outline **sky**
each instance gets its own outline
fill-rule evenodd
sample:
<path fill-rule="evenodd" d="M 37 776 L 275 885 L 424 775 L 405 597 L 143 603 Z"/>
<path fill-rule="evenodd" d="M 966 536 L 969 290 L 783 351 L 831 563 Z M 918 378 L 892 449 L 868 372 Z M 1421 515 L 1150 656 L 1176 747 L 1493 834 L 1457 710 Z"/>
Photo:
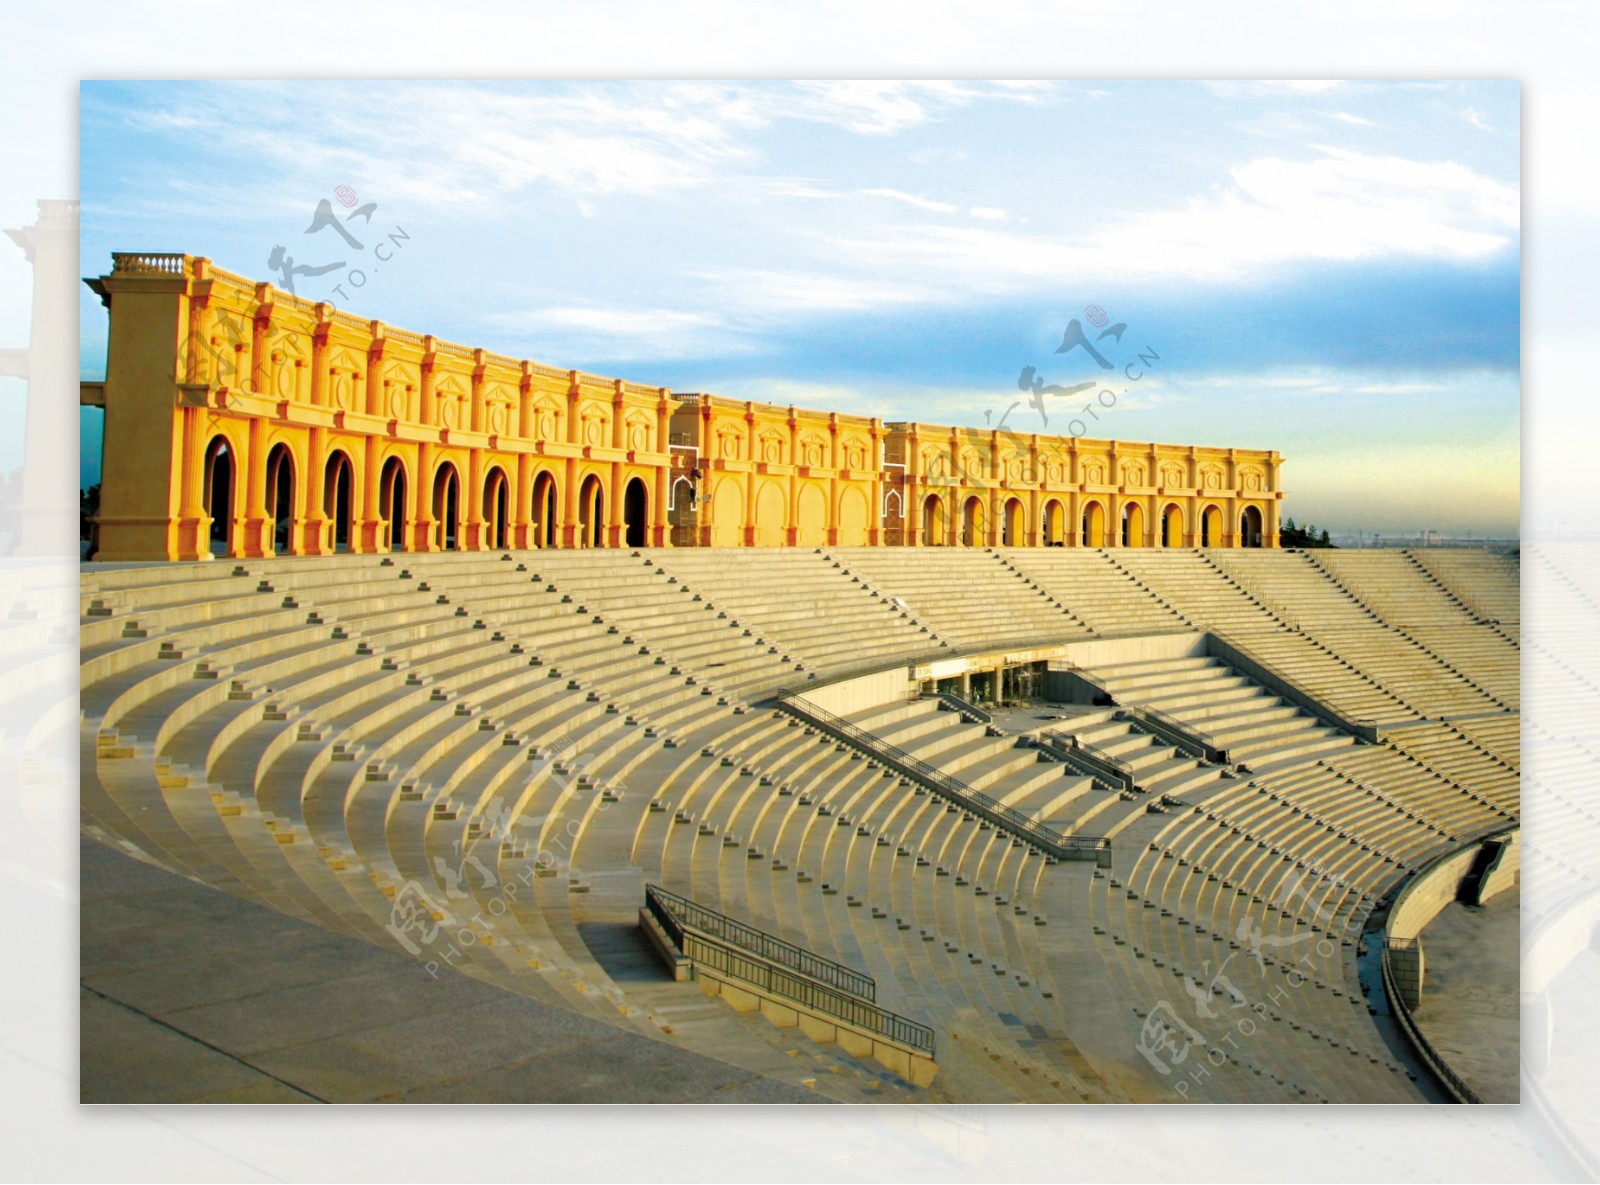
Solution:
<path fill-rule="evenodd" d="M 1519 505 L 1520 95 L 1516 82 L 1324 82 L 84 82 L 80 93 L 83 274 L 102 274 L 116 250 L 184 251 L 282 288 L 284 266 L 330 270 L 292 276 L 297 294 L 469 346 L 679 390 L 943 424 L 1279 450 L 1284 456 L 1285 514 L 1339 532 L 1516 534 Z M 81 300 L 82 376 L 104 375 L 105 313 L 86 288 Z M 99 412 L 84 412 L 82 480 L 97 476 Z M 1064 340 L 1075 320 L 1106 365 Z"/>

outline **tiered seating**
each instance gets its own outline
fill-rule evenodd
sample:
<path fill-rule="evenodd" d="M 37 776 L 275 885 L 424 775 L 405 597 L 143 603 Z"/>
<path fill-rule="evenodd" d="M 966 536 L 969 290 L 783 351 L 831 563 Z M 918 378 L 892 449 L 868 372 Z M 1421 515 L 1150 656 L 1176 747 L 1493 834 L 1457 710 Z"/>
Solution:
<path fill-rule="evenodd" d="M 1110 560 L 1109 553 L 1098 549 L 1047 548 L 1038 550 L 1010 549 L 997 553 L 1004 563 L 1066 605 L 1099 636 L 1144 635 L 1188 629 L 1191 624 Z"/>
<path fill-rule="evenodd" d="M 1415 718 L 1416 712 L 1372 678 L 1310 636 L 1292 629 L 1275 608 L 1214 566 L 1204 552 L 1155 549 L 1125 549 L 1113 554 L 1113 561 L 1199 628 L 1218 632 L 1248 647 L 1256 655 L 1285 673 L 1349 717 L 1377 721 Z"/>
<path fill-rule="evenodd" d="M 1212 745 L 1227 751 L 1231 761 L 1260 769 L 1350 746 L 1353 738 L 1322 725 L 1297 707 L 1268 694 L 1264 689 L 1215 659 L 1203 657 L 1144 661 L 1096 667 L 1094 673 L 1120 704 L 1151 707 L 1168 714 L 1204 734 Z"/>
<path fill-rule="evenodd" d="M 1440 717 L 1503 710 L 1509 707 L 1399 630 L 1393 628 L 1337 584 L 1303 553 L 1283 557 L 1259 549 L 1208 553 L 1209 561 L 1271 605 L 1293 607 L 1275 609 L 1277 616 L 1295 626 L 1368 675 L 1422 715 Z"/>
<path fill-rule="evenodd" d="M 841 1098 L 1100 1101 L 1174 1097 L 1169 1081 L 1131 1052 L 1161 1002 L 1216 1043 L 1236 1020 L 1237 990 L 1259 1029 L 1217 1064 L 1200 1100 L 1415 1099 L 1422 1097 L 1371 1025 L 1353 957 L 1366 914 L 1413 869 L 1464 837 L 1516 822 L 1519 748 L 1504 651 L 1414 568 L 1375 563 L 1361 575 L 1380 592 L 1352 596 L 1355 566 L 1270 554 L 865 549 L 833 552 L 538 552 L 338 557 L 85 570 L 80 587 L 85 826 L 215 886 L 350 935 L 416 947 L 416 957 Z M 1008 806 L 1067 834 L 1113 836 L 1114 868 L 1048 859 L 1019 839 L 763 703 L 774 691 L 961 650 L 1190 629 L 1223 631 L 1348 714 L 1409 723 L 1437 701 L 1483 709 L 1388 731 L 1384 744 L 1361 744 L 1212 659 L 1148 660 L 1093 671 L 1122 704 L 1158 708 L 1227 752 L 1232 771 L 1186 757 L 1112 709 L 1084 709 L 1038 724 L 1119 762 L 1146 792 L 1125 796 L 933 700 L 885 702 L 850 714 L 854 724 Z M 672 983 L 614 979 L 586 935 L 633 922 L 649 879 L 876 977 L 879 1003 L 936 1027 L 941 1073 L 931 1092 Z M 1600 757 L 1576 744 L 1566 753 L 1575 786 Z M 1307 951 L 1303 987 L 1269 994 Z M 1569 794 L 1571 827 L 1591 813 Z"/>
<path fill-rule="evenodd" d="M 1520 565 L 1515 557 L 1474 549 L 1416 549 L 1407 553 L 1478 617 L 1514 628 L 1520 626 Z"/>
<path fill-rule="evenodd" d="M 1414 558 L 1413 553 L 1389 549 L 1350 550 L 1336 549 L 1317 549 L 1304 552 L 1306 558 L 1328 573 L 1339 584 L 1389 624 L 1398 628 L 1466 626 L 1481 624 L 1481 618 Z"/>
<path fill-rule="evenodd" d="M 861 578 L 844 572 L 842 563 L 813 550 L 754 549 L 712 552 L 686 549 L 654 553 L 654 558 L 668 572 L 793 657 L 807 669 L 823 675 L 935 653 L 946 645 L 927 627 L 885 596 L 866 587 Z"/>
<path fill-rule="evenodd" d="M 985 549 L 940 548 L 920 549 L 829 549 L 827 556 L 842 563 L 846 572 L 863 578 L 871 589 L 889 597 L 956 650 L 1001 649 L 1009 646 L 1054 644 L 1090 635 L 1089 627 L 1057 598 L 1024 579 L 1003 563 L 996 552 Z"/>
<path fill-rule="evenodd" d="M 626 1004 L 577 937 L 571 915 L 546 898 L 586 888 L 547 829 L 547 810 L 581 790 L 528 742 L 529 735 L 555 745 L 575 737 L 595 769 L 642 747 L 661 745 L 585 681 L 591 675 L 670 725 L 683 723 L 681 703 L 729 718 L 731 712 L 659 668 L 522 574 L 500 578 L 516 588 L 516 626 L 460 616 L 436 589 L 390 593 L 367 573 L 394 581 L 397 572 L 368 561 L 271 565 L 275 599 L 289 596 L 327 642 L 311 644 L 291 632 L 280 654 L 267 636 L 216 650 L 243 627 L 231 616 L 220 626 L 103 646 L 102 666 L 119 662 L 112 650 L 140 647 L 155 654 L 121 656 L 122 688 L 91 688 L 85 702 L 112 701 L 118 707 L 100 747 L 98 795 L 85 794 L 86 811 L 107 833 L 129 835 L 171 865 L 342 931 L 382 941 L 399 903 L 416 904 L 420 888 L 436 923 L 479 916 L 450 947 L 448 961 L 535 995 L 661 1035 L 678 1009 L 656 1015 Z M 183 692 L 208 702 L 174 709 L 194 724 L 171 731 L 166 752 L 128 730 L 147 706 L 139 690 L 172 696 L 171 670 L 182 662 Z M 484 605 L 497 603 L 493 565 L 439 557 Z M 717 1041 L 757 1065 L 773 1051 L 737 1019 Z M 138 587 L 102 590 L 100 610 L 114 600 L 138 602 Z M 501 896 L 518 882 L 535 886 L 538 903 Z M 172 756 L 181 752 L 211 763 L 204 771 L 183 769 Z M 441 954 L 443 943 L 422 947 L 424 958 Z M 539 859 L 553 853 L 550 878 Z"/>

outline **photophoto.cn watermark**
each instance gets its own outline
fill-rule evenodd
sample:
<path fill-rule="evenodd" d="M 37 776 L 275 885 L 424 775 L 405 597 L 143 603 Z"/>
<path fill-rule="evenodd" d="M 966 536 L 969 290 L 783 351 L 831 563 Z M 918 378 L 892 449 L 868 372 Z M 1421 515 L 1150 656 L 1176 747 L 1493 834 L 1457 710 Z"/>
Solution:
<path fill-rule="evenodd" d="M 341 184 L 332 192 L 339 205 L 349 211 L 342 216 L 327 197 L 318 200 L 303 235 L 313 236 L 329 230 L 343 242 L 345 251 L 362 253 L 355 267 L 349 257 L 318 264 L 301 264 L 285 245 L 276 244 L 266 260 L 284 290 L 296 296 L 296 277 L 338 276 L 329 293 L 343 302 L 350 299 L 350 292 L 364 288 L 379 269 L 378 264 L 392 262 L 410 239 L 410 234 L 397 224 L 387 231 L 373 227 L 373 217 L 379 207 L 376 201 L 361 202 L 354 188 Z M 202 342 L 190 381 L 202 381 L 223 391 L 218 408 L 235 411 L 240 404 L 232 391 L 251 388 L 250 375 L 245 374 L 238 359 L 255 345 L 279 362 L 286 358 L 310 357 L 309 337 L 278 323 L 269 324 L 260 343 L 254 343 L 255 328 L 248 316 L 223 309 L 216 314 L 209 339 Z M 362 238 L 357 238 L 349 225 L 360 218 Z M 219 423 L 215 408 L 210 415 L 208 429 L 215 430 Z"/>
<path fill-rule="evenodd" d="M 1067 437 L 1078 438 L 1088 435 L 1101 413 L 1114 407 L 1126 390 L 1119 391 L 1094 378 L 1066 384 L 1047 383 L 1034 365 L 1024 365 L 1015 385 L 1028 396 L 1026 402 L 1040 415 L 1041 429 L 1049 429 L 1050 418 L 1046 397 L 1077 402 L 1077 397 L 1088 393 L 1081 406 L 1068 411 Z M 1077 317 L 1070 319 L 1054 354 L 1070 356 L 1079 350 L 1102 371 L 1117 371 L 1118 364 L 1111 355 L 1123 352 L 1123 338 L 1128 329 L 1126 321 L 1107 325 L 1110 317 L 1098 304 L 1084 307 L 1083 316 L 1096 331 L 1092 336 Z M 1130 384 L 1142 381 L 1162 358 L 1157 351 L 1147 344 L 1120 367 L 1122 378 Z M 1014 400 L 1002 415 L 996 428 L 1002 428 L 1011 414 L 1022 405 L 1023 400 Z M 992 420 L 992 412 L 985 411 L 986 421 Z"/>
<path fill-rule="evenodd" d="M 386 929 L 412 957 L 424 959 L 424 968 L 434 979 L 445 966 L 454 966 L 467 949 L 495 932 L 495 919 L 503 918 L 516 903 L 519 893 L 532 888 L 536 877 L 560 876 L 572 869 L 572 850 L 590 812 L 581 808 L 541 841 L 539 851 L 512 876 L 496 876 L 492 854 L 494 844 L 513 843 L 516 829 L 538 827 L 543 820 L 512 820 L 506 803 L 498 797 L 470 820 L 455 844 L 455 862 L 436 855 L 432 861 L 434 883 L 431 888 L 412 878 L 395 894 Z M 608 791 L 620 792 L 622 788 L 586 784 L 581 772 L 593 755 L 577 753 L 574 741 L 565 737 L 540 754 L 525 782 L 530 786 L 548 771 L 557 806 L 586 805 L 589 794 L 601 795 L 592 812 L 597 814 L 609 808 L 613 800 Z M 490 860 L 486 863 L 477 850 L 489 843 Z M 449 908 L 452 901 L 463 912 L 459 916 Z"/>
<path fill-rule="evenodd" d="M 1158 351 L 1147 345 L 1136 350 L 1123 344 L 1129 323 L 1112 322 L 1102 306 L 1091 304 L 1082 309 L 1083 320 L 1070 318 L 1055 352 L 1081 374 L 1087 363 L 1101 371 L 1120 372 L 1123 384 L 1108 384 L 1104 376 L 1063 383 L 1047 382 L 1035 365 L 1023 365 L 1015 385 L 1027 398 L 1013 400 L 995 423 L 993 409 L 984 410 L 984 420 L 1021 452 L 1028 453 L 1026 439 L 1007 421 L 1026 402 L 1040 417 L 1039 431 L 1047 431 L 1051 424 L 1052 400 L 1068 400 L 1066 434 L 1072 440 L 1093 436 L 1100 428 L 1101 415 L 1115 407 L 1133 385 L 1146 379 L 1162 360 Z M 991 484 L 986 474 L 972 471 L 972 465 L 958 455 L 947 475 L 942 468 L 928 475 L 930 483 L 967 484 L 986 489 Z M 1029 470 L 1019 476 L 1024 483 L 1037 482 L 1039 475 Z M 1117 358 L 1124 355 L 1129 359 L 1119 365 Z M 1060 406 L 1054 406 L 1058 417 L 1063 414 Z"/>
<path fill-rule="evenodd" d="M 1285 1019 L 1272 1011 L 1309 982 L 1340 971 L 1340 942 L 1323 934 L 1308 932 L 1285 936 L 1269 934 L 1247 917 L 1241 919 L 1233 937 L 1244 949 L 1232 951 L 1212 971 L 1213 960 L 1203 960 L 1202 969 L 1209 983 L 1184 974 L 1182 981 L 1194 1024 L 1187 1021 L 1170 999 L 1159 1000 L 1145 1015 L 1134 1048 L 1171 1086 L 1178 1097 L 1187 1099 L 1237 1052 L 1245 1051 L 1264 1025 Z M 1349 889 L 1348 883 L 1316 866 L 1303 872 L 1296 870 L 1274 895 L 1274 903 L 1319 902 L 1326 893 L 1313 894 L 1318 887 Z M 1255 975 L 1241 988 L 1242 976 L 1229 969 L 1242 955 L 1243 963 L 1255 963 Z M 1217 1039 L 1210 1039 L 1195 1026 L 1204 1022 L 1222 1022 L 1227 1030 Z M 1330 929 L 1335 925 L 1334 913 L 1320 904 L 1311 906 L 1318 921 Z M 1352 914 L 1341 926 L 1347 933 L 1359 935 L 1362 922 Z"/>
<path fill-rule="evenodd" d="M 336 211 L 333 202 L 326 197 L 319 199 L 302 236 L 316 236 L 327 230 L 342 241 L 343 247 L 329 245 L 327 250 L 348 256 L 324 263 L 304 264 L 298 262 L 287 246 L 276 243 L 267 257 L 267 265 L 278 277 L 284 290 L 296 296 L 295 277 L 311 278 L 338 274 L 339 282 L 332 285 L 330 292 L 341 301 L 348 301 L 350 291 L 363 289 L 379 270 L 379 265 L 390 263 L 410 239 L 410 234 L 397 224 L 386 232 L 372 225 L 379 203 L 372 201 L 362 202 L 352 186 L 341 184 L 332 192 L 342 210 Z M 351 226 L 359 219 L 362 238 L 357 237 Z M 349 253 L 360 253 L 360 258 L 352 260 Z M 331 241 L 325 235 L 316 245 Z"/>

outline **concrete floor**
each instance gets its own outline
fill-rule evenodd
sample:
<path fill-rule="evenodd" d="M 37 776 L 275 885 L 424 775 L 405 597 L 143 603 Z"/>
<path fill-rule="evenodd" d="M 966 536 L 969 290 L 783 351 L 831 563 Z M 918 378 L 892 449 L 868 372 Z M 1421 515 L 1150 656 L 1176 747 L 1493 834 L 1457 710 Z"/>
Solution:
<path fill-rule="evenodd" d="M 1487 1103 L 1515 1103 L 1520 1101 L 1519 1057 L 1520 1043 L 1520 884 L 1494 897 L 1484 908 L 1472 908 L 1452 902 L 1421 935 L 1426 962 L 1423 1002 L 1413 1015 L 1424 1034 L 1448 1065 Z"/>
<path fill-rule="evenodd" d="M 300 922 L 157 868 L 87 838 L 80 842 L 80 1102 L 728 1102 L 823 1102 L 819 1095 L 450 971 L 432 979 L 412 958 Z"/>

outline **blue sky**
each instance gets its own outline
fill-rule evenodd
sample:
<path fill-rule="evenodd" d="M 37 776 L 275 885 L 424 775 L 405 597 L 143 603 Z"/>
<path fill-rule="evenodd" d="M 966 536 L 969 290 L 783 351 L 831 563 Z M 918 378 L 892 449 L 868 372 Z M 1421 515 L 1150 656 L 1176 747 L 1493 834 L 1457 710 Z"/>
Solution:
<path fill-rule="evenodd" d="M 1519 473 L 1519 89 L 1515 83 L 887 82 L 83 83 L 81 94 L 83 273 L 106 271 L 111 250 L 183 250 L 257 279 L 275 279 L 268 257 L 282 245 L 300 266 L 343 263 L 325 276 L 297 276 L 299 294 L 465 344 L 682 390 L 948 423 L 1281 449 L 1290 515 L 1338 530 L 1515 532 Z M 1066 324 L 1093 304 L 1129 328 L 1103 348 L 1118 369 L 1104 372 L 1080 351 L 1056 355 Z M 1049 384 L 1101 383 L 1097 423 L 1082 416 L 1083 399 L 1046 398 L 1042 415 L 1017 388 L 1024 365 Z M 376 209 L 346 225 L 359 250 L 328 227 L 306 234 L 318 204 L 343 184 Z M 104 373 L 105 313 L 84 290 L 83 374 Z M 1141 352 L 1159 356 L 1134 382 L 1120 369 Z M 89 415 L 83 466 L 92 478 L 97 441 Z"/>

